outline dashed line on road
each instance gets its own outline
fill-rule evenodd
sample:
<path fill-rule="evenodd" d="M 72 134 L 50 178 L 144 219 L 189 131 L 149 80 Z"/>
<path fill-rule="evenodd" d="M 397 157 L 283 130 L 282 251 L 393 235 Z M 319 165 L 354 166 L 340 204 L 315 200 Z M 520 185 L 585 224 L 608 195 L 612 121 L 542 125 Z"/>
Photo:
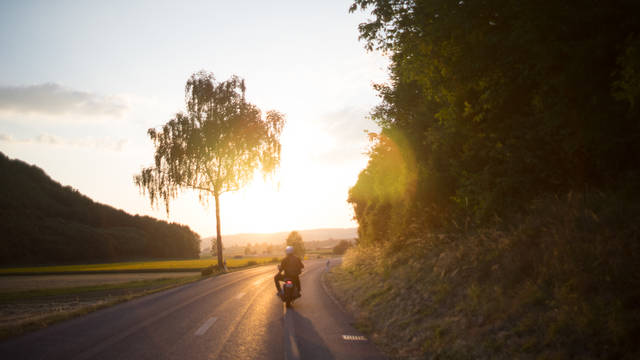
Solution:
<path fill-rule="evenodd" d="M 253 282 L 253 286 L 258 286 L 267 280 L 267 278 L 262 278 L 264 279 L 260 279 Z"/>
<path fill-rule="evenodd" d="M 143 328 L 150 325 L 156 321 L 205 297 L 224 287 L 243 281 L 247 280 L 247 277 L 240 277 L 240 278 L 222 282 L 222 283 L 210 288 L 191 298 L 154 315 L 112 336 L 107 338 L 102 342 L 91 347 L 71 358 L 73 360 L 85 360 L 93 358 L 107 348 L 124 339 Z M 161 293 L 156 294 L 156 296 L 166 296 L 194 286 L 195 283 L 171 289 Z M 253 270 L 237 271 L 238 276 L 252 272 L 258 272 Z M 219 278 L 211 278 L 201 281 L 201 283 L 214 280 Z M 105 309 L 106 312 L 112 311 L 115 308 Z M 125 307 L 131 303 L 119 305 Z M 146 299 L 153 298 L 153 294 Z"/>
<path fill-rule="evenodd" d="M 366 337 L 359 335 L 342 335 L 343 340 L 348 341 L 367 341 Z"/>
<path fill-rule="evenodd" d="M 218 317 L 211 317 L 199 328 L 198 329 L 195 333 L 196 336 L 200 336 L 205 334 L 210 327 L 216 322 L 217 318 Z"/>
<path fill-rule="evenodd" d="M 247 294 L 244 292 L 242 292 L 235 296 L 235 299 L 239 299 L 243 297 L 243 296 Z"/>

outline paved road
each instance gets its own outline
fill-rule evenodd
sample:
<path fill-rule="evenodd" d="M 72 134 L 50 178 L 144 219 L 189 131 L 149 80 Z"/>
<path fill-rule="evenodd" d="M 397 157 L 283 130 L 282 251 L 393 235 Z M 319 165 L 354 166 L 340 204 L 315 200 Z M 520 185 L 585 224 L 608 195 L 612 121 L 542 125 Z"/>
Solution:
<path fill-rule="evenodd" d="M 320 280 L 325 269 L 325 261 L 305 261 L 306 269 L 302 276 L 303 297 L 296 302 L 293 308 L 287 309 L 275 294 L 273 279 L 276 266 L 265 266 L 223 275 L 148 296 L 49 327 L 40 331 L 0 343 L 0 359 L 265 359 L 382 359 L 381 354 L 350 325 L 351 320 L 327 294 Z"/>

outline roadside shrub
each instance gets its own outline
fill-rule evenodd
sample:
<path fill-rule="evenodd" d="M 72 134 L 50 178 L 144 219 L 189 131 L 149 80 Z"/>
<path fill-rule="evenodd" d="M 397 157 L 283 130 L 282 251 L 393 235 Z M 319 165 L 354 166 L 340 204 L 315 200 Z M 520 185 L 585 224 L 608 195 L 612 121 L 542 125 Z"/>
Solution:
<path fill-rule="evenodd" d="M 216 268 L 214 265 L 211 265 L 201 270 L 201 275 L 204 276 L 213 274 L 213 273 Z"/>
<path fill-rule="evenodd" d="M 335 247 L 334 245 L 332 252 L 337 255 L 342 255 L 346 252 L 349 247 L 351 247 L 351 243 L 349 241 L 345 240 L 341 240 Z"/>

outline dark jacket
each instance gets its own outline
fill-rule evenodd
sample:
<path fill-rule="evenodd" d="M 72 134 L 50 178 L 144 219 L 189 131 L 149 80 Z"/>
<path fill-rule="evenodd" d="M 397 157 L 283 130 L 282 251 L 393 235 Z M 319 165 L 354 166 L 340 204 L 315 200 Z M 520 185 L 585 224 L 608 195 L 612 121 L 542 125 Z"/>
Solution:
<path fill-rule="evenodd" d="M 297 276 L 301 273 L 304 266 L 301 260 L 297 256 L 293 255 L 287 255 L 281 262 L 280 267 L 281 271 L 284 271 L 285 276 Z"/>

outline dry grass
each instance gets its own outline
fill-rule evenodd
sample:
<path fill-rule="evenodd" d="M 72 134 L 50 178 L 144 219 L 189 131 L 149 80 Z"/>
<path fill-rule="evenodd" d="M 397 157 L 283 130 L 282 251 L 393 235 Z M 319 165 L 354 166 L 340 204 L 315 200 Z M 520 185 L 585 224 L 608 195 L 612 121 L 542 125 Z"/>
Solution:
<path fill-rule="evenodd" d="M 199 280 L 201 276 L 191 276 L 179 278 L 168 278 L 129 282 L 125 283 L 63 288 L 30 290 L 5 293 L 0 294 L 0 339 L 39 329 L 55 323 L 133 299 L 142 296 L 165 290 Z"/>
<path fill-rule="evenodd" d="M 195 271 L 193 272 L 160 272 L 144 273 L 140 272 L 136 273 L 97 273 L 81 274 L 71 273 L 55 275 L 4 275 L 0 276 L 0 295 L 5 292 L 12 292 L 41 289 L 62 288 L 69 288 L 109 284 L 126 283 L 136 281 L 170 278 L 185 277 L 200 274 L 200 272 Z"/>
<path fill-rule="evenodd" d="M 384 247 L 352 250 L 345 256 L 343 266 L 330 274 L 330 282 L 341 300 L 357 313 L 358 325 L 395 358 L 555 359 L 573 358 L 590 359 L 613 358 L 640 359 L 640 310 L 637 305 L 640 298 L 640 277 L 638 271 L 640 260 L 640 205 L 616 197 L 594 194 L 589 199 L 573 196 L 563 200 L 549 199 L 539 202 L 517 226 L 505 231 L 487 230 L 457 237 L 426 237 Z"/>

